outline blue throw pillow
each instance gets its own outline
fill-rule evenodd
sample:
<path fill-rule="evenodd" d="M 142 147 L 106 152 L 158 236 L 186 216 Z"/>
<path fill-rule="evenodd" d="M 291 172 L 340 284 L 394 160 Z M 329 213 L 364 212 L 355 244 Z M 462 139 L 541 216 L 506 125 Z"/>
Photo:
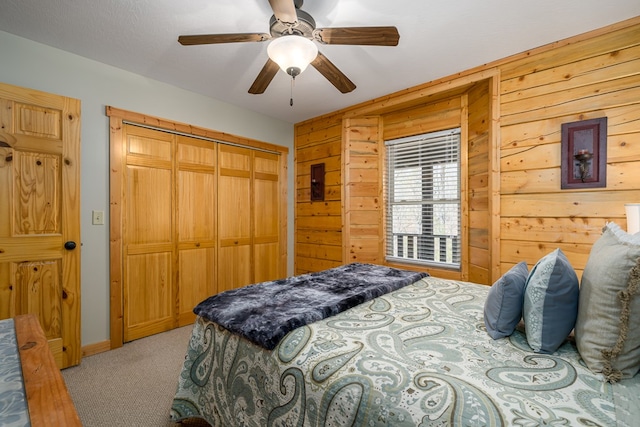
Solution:
<path fill-rule="evenodd" d="M 578 311 L 579 291 L 579 282 L 576 274 L 566 257 L 560 249 L 557 249 L 538 261 L 530 273 L 525 286 L 523 312 L 527 341 L 534 352 L 543 353 L 553 353 L 560 347 L 575 326 Z"/>
<path fill-rule="evenodd" d="M 511 335 L 522 317 L 523 302 L 525 285 L 528 274 L 527 264 L 523 261 L 514 266 L 494 283 L 490 289 L 487 296 L 484 307 L 484 320 L 487 332 L 494 339 L 500 339 Z"/>

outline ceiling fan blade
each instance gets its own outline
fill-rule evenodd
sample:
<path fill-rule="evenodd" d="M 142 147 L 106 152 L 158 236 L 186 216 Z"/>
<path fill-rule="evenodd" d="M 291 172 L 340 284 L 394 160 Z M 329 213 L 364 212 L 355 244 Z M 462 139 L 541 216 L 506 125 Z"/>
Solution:
<path fill-rule="evenodd" d="M 266 89 L 278 71 L 279 67 L 275 62 L 270 59 L 268 59 L 264 66 L 256 78 L 254 82 L 248 91 L 251 94 L 262 94 Z"/>
<path fill-rule="evenodd" d="M 317 57 L 310 64 L 317 70 L 342 93 L 348 93 L 352 91 L 356 88 L 356 85 L 345 75 L 325 56 L 321 53 L 319 51 Z"/>
<path fill-rule="evenodd" d="M 270 5 L 273 11 L 276 18 L 283 23 L 293 24 L 298 21 L 294 0 L 269 0 Z"/>
<path fill-rule="evenodd" d="M 314 39 L 324 44 L 345 45 L 367 45 L 390 46 L 394 46 L 398 45 L 399 35 L 397 28 L 393 26 L 385 26 L 383 27 L 353 27 L 331 28 L 322 28 L 314 30 Z"/>
<path fill-rule="evenodd" d="M 182 35 L 178 37 L 178 42 L 183 45 L 191 45 L 214 44 L 224 43 L 247 42 L 258 42 L 265 41 L 271 38 L 270 34 L 262 33 L 239 33 L 235 34 L 215 34 L 193 35 Z"/>

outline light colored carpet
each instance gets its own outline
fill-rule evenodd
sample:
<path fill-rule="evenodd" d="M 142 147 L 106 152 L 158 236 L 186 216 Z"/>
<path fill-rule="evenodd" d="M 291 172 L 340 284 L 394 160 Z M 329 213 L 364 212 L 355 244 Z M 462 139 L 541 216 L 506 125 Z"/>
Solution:
<path fill-rule="evenodd" d="M 179 425 L 171 422 L 169 418 L 169 412 L 186 352 L 192 326 L 190 325 L 125 344 L 120 348 L 84 358 L 79 366 L 65 369 L 62 373 L 83 425 L 87 427 L 112 427 L 116 426 L 139 427 L 171 427 Z M 184 425 L 208 425 L 201 421 Z"/>

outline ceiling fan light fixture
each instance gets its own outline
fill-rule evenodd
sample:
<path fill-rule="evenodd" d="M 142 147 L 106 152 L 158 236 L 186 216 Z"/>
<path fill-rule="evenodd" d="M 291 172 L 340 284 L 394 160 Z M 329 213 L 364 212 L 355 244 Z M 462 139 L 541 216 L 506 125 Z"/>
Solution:
<path fill-rule="evenodd" d="M 270 59 L 279 65 L 279 67 L 288 74 L 294 77 L 303 72 L 307 67 L 316 57 L 318 53 L 318 48 L 312 41 L 302 36 L 293 34 L 279 37 L 271 41 L 267 48 L 267 52 Z"/>

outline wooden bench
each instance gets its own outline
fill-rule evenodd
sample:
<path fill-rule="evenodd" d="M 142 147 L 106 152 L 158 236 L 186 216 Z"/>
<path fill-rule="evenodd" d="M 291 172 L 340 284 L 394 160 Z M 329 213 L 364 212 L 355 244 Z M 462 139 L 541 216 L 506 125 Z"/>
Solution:
<path fill-rule="evenodd" d="M 21 361 L 23 378 L 31 423 L 33 427 L 62 426 L 82 426 L 81 422 L 60 371 L 56 364 L 36 315 L 27 314 L 16 316 L 14 320 L 17 342 Z"/>

